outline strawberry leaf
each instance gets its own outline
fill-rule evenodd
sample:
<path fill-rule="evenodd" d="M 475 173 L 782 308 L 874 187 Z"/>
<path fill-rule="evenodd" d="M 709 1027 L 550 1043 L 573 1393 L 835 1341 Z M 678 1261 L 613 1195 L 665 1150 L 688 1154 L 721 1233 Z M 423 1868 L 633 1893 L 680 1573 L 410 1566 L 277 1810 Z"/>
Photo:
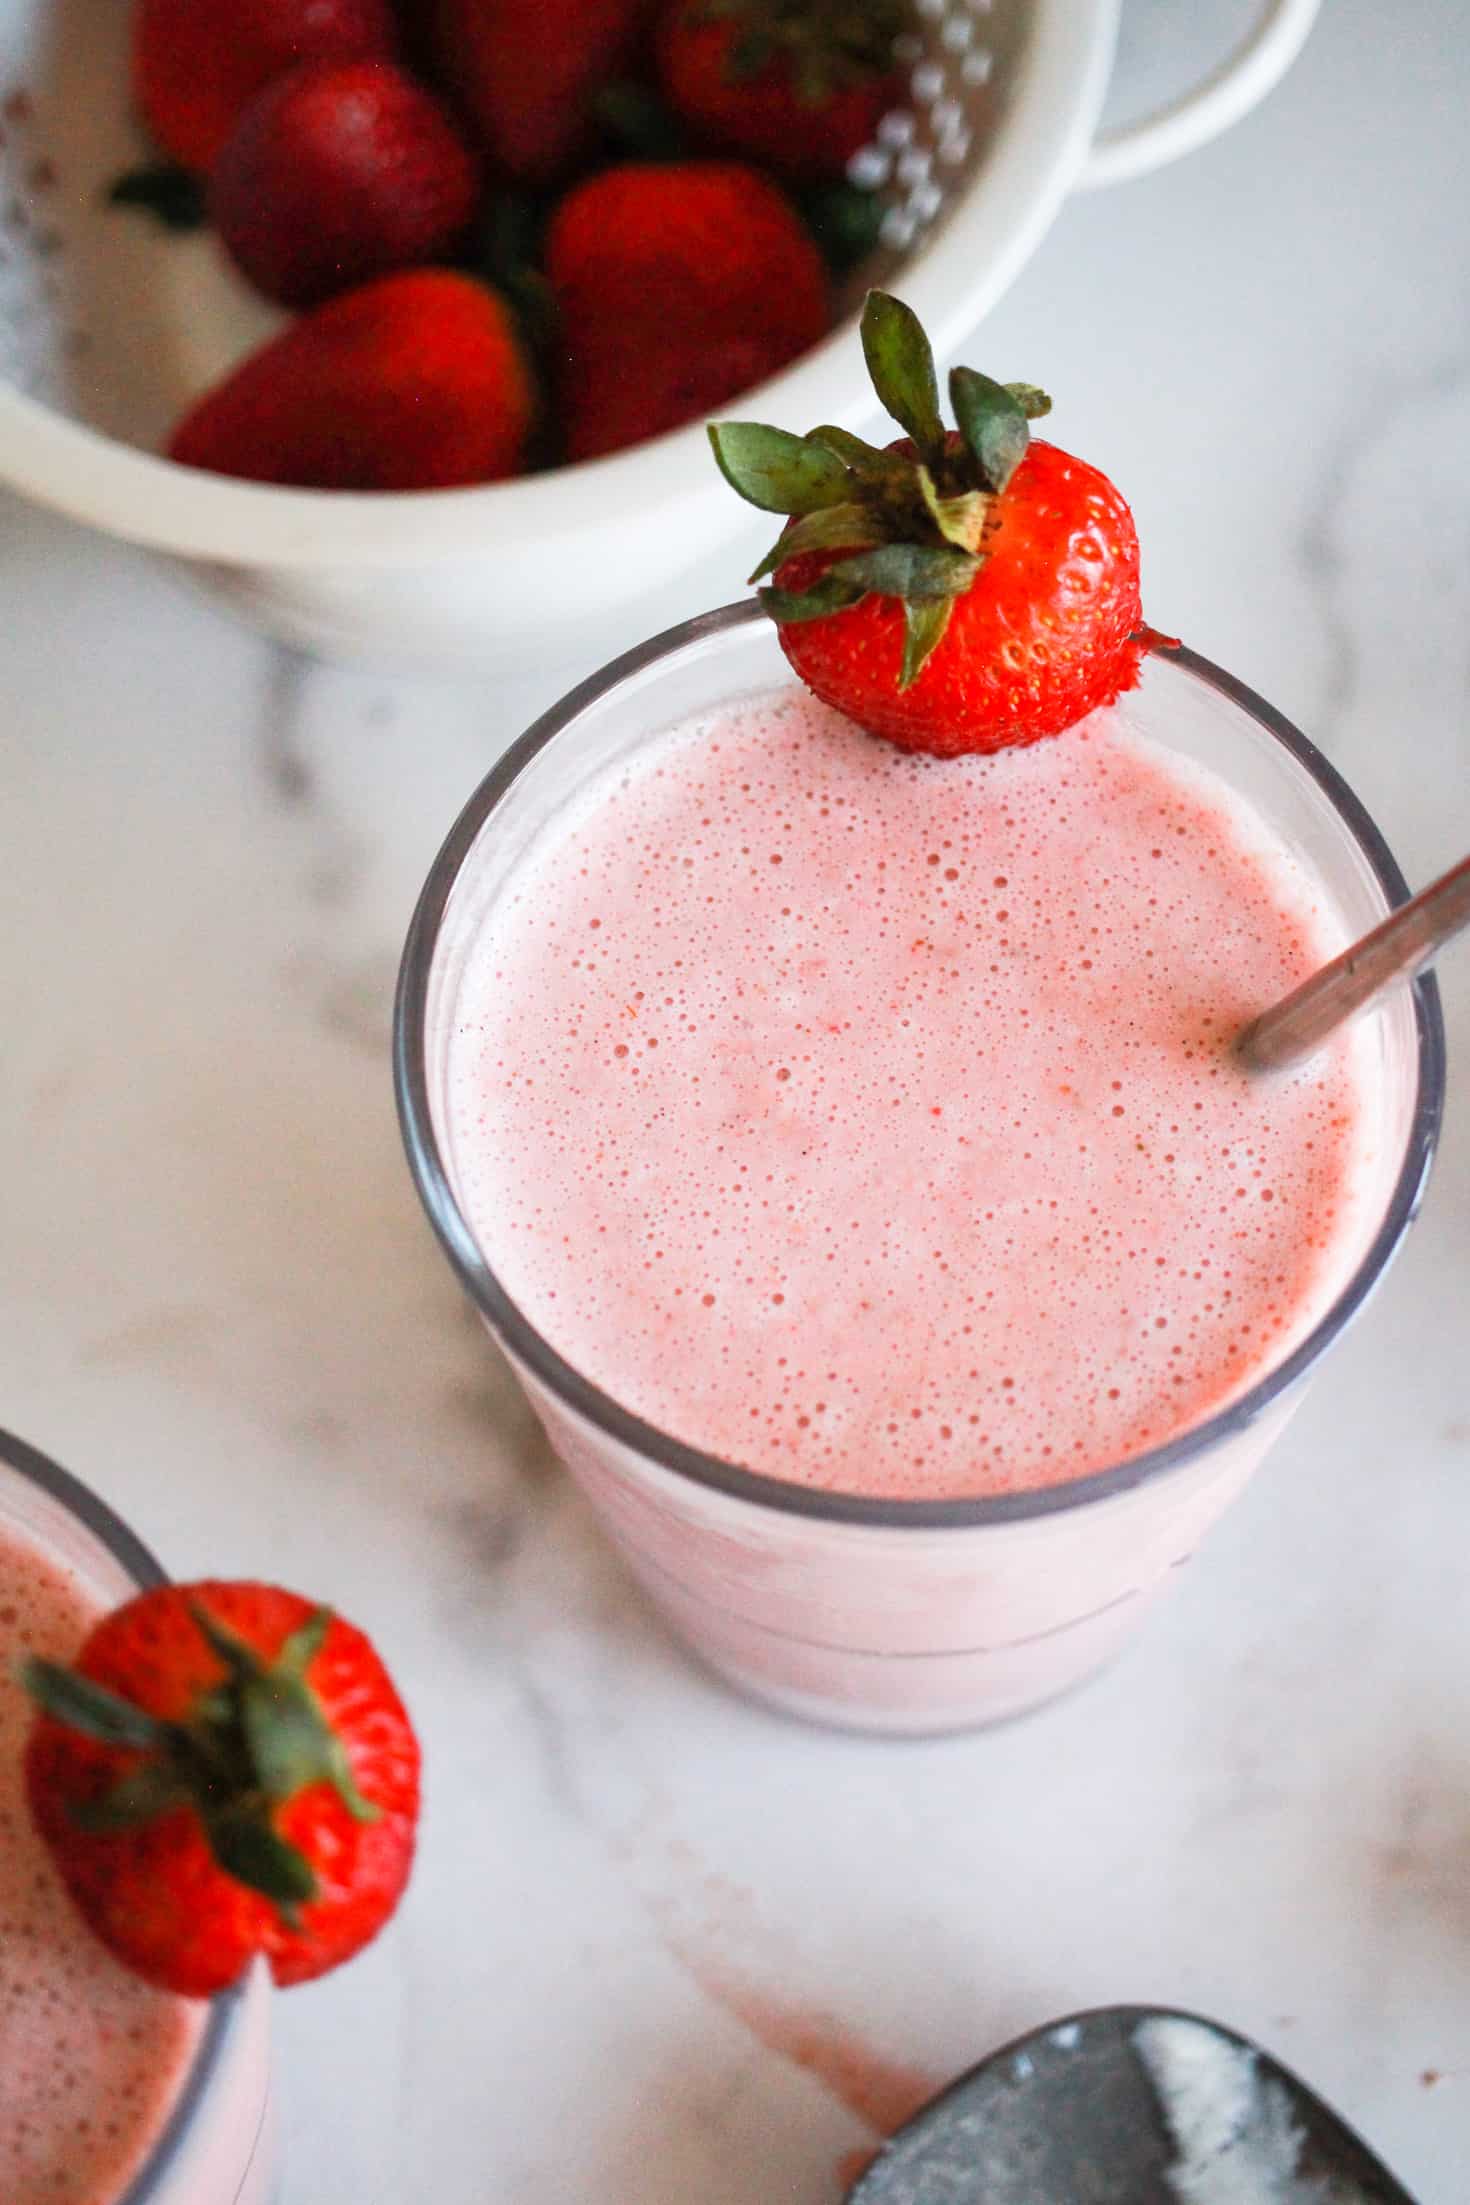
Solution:
<path fill-rule="evenodd" d="M 904 600 L 905 624 L 904 649 L 898 685 L 900 692 L 909 689 L 947 630 L 953 608 L 953 597 L 934 600 Z"/>
<path fill-rule="evenodd" d="M 264 1665 L 254 1650 L 196 1601 L 188 1607 L 191 1618 L 233 1681 L 243 1683 L 266 1674 Z"/>
<path fill-rule="evenodd" d="M 856 504 L 842 504 L 807 514 L 786 530 L 748 579 L 752 584 L 775 570 L 788 559 L 807 552 L 829 550 L 859 550 L 886 540 L 883 524 L 869 508 Z"/>
<path fill-rule="evenodd" d="M 806 440 L 834 453 L 844 461 L 853 484 L 862 492 L 875 492 L 904 502 L 915 462 L 902 455 L 883 451 L 851 433 L 831 425 L 824 425 L 810 432 Z"/>
<path fill-rule="evenodd" d="M 798 105 L 813 110 L 822 108 L 832 95 L 832 80 L 827 57 L 809 46 L 796 49 L 789 63 L 789 74 Z"/>
<path fill-rule="evenodd" d="M 951 400 L 960 431 L 977 464 L 983 484 L 997 493 L 1003 492 L 1026 451 L 1030 439 L 1027 415 L 1021 403 L 1006 387 L 967 367 L 956 367 L 949 378 Z"/>
<path fill-rule="evenodd" d="M 267 1676 L 250 1681 L 241 1691 L 241 1722 L 258 1786 L 270 1800 L 285 1801 L 315 1783 L 330 1783 L 358 1822 L 375 1821 L 380 1811 L 359 1792 L 343 1744 L 325 1720 L 315 1696 L 300 1677 L 279 1666 Z"/>
<path fill-rule="evenodd" d="M 776 56 L 778 50 L 775 40 L 765 28 L 752 28 L 736 39 L 729 49 L 726 71 L 727 81 L 737 84 L 747 82 L 760 75 Z"/>
<path fill-rule="evenodd" d="M 297 1846 L 282 1837 L 259 1812 L 244 1808 L 205 1818 L 206 1834 L 216 1863 L 227 1874 L 276 1903 L 290 1919 L 290 1910 L 316 1897 L 319 1883 L 308 1858 Z"/>
<path fill-rule="evenodd" d="M 158 1747 L 168 1741 L 168 1727 L 143 1709 L 84 1676 L 57 1663 L 32 1657 L 21 1664 L 20 1680 L 25 1690 L 47 1716 L 97 1742 L 113 1747 L 146 1749 Z"/>
<path fill-rule="evenodd" d="M 190 1801 L 192 1795 L 186 1782 L 177 1770 L 162 1762 L 151 1761 L 132 1770 L 99 1800 L 73 1802 L 68 1810 L 69 1819 L 79 1828 L 89 1832 L 116 1832 L 140 1826 Z"/>
<path fill-rule="evenodd" d="M 202 176 L 171 163 L 161 162 L 140 166 L 117 177 L 105 192 L 105 203 L 113 207 L 135 208 L 150 215 L 165 229 L 183 234 L 201 228 L 207 219 L 207 186 Z"/>
<path fill-rule="evenodd" d="M 590 114 L 615 142 L 623 157 L 646 161 L 673 161 L 690 157 L 690 138 L 683 124 L 654 89 L 633 79 L 616 79 L 603 84 L 590 101 Z"/>
<path fill-rule="evenodd" d="M 877 246 L 887 209 L 885 201 L 875 192 L 840 180 L 815 182 L 802 189 L 797 196 L 799 210 L 830 271 L 839 279 L 851 273 Z"/>
<path fill-rule="evenodd" d="M 933 469 L 944 457 L 946 435 L 939 412 L 937 380 L 932 350 L 917 316 L 904 303 L 880 290 L 869 291 L 862 315 L 861 332 L 864 353 L 873 386 L 886 411 L 912 439 L 924 461 Z"/>
<path fill-rule="evenodd" d="M 1020 405 L 1028 420 L 1040 418 L 1052 411 L 1052 401 L 1047 393 L 1035 386 L 1024 382 L 1011 382 L 1003 386 Z"/>
<path fill-rule="evenodd" d="M 277 1657 L 277 1668 L 303 1676 L 321 1649 L 332 1621 L 332 1610 L 320 1606 L 313 1611 L 301 1625 L 284 1640 Z"/>
<path fill-rule="evenodd" d="M 914 471 L 924 503 L 944 539 L 969 553 L 978 551 L 990 502 L 985 492 L 971 491 L 949 498 L 941 497 L 927 468 L 920 464 Z"/>
<path fill-rule="evenodd" d="M 855 606 L 868 591 L 864 586 L 838 578 L 834 569 L 799 593 L 772 586 L 762 588 L 758 594 L 764 610 L 779 624 L 790 624 L 829 616 Z"/>
<path fill-rule="evenodd" d="M 466 262 L 471 272 L 489 281 L 512 306 L 526 344 L 535 359 L 550 371 L 561 329 L 556 297 L 540 266 L 546 210 L 544 204 L 523 193 L 501 192 L 492 199 L 485 210 Z"/>
<path fill-rule="evenodd" d="M 806 104 L 821 105 L 847 87 L 887 76 L 894 68 L 894 42 L 909 25 L 906 0 L 692 0 L 686 12 L 695 23 L 726 22 L 733 25 L 722 72 L 727 83 L 740 83 L 774 65 Z"/>
<path fill-rule="evenodd" d="M 738 494 L 761 509 L 786 514 L 806 514 L 844 501 L 849 493 L 847 472 L 839 457 L 819 444 L 761 424 L 729 421 L 709 424 L 708 434 L 719 469 Z"/>
<path fill-rule="evenodd" d="M 851 432 L 834 425 L 824 424 L 809 432 L 807 440 L 833 452 L 848 464 L 860 467 L 883 461 L 886 456 L 880 449 Z"/>
<path fill-rule="evenodd" d="M 367 1799 L 358 1787 L 345 1747 L 340 1737 L 332 1733 L 329 1754 L 329 1780 L 355 1820 L 363 1825 L 381 1819 L 382 1810 L 377 1804 Z"/>
<path fill-rule="evenodd" d="M 973 555 L 951 547 L 919 546 L 907 543 L 891 543 L 866 551 L 835 565 L 823 579 L 858 585 L 861 590 L 909 600 L 950 599 L 964 591 L 978 572 L 981 562 Z"/>
<path fill-rule="evenodd" d="M 256 1779 L 268 1798 L 282 1802 L 313 1783 L 326 1779 L 329 1733 L 311 1691 L 300 1680 L 278 1671 L 245 1684 L 240 1694 L 240 1717 Z"/>

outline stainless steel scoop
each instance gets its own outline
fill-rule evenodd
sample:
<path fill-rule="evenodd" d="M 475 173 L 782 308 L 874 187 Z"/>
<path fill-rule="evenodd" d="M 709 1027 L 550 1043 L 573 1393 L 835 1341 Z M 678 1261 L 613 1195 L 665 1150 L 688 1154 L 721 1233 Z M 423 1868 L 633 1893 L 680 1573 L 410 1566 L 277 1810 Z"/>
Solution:
<path fill-rule="evenodd" d="M 1415 2201 L 1335 2112 L 1257 2044 L 1211 2020 L 1168 2010 L 1119 2005 L 1090 2011 L 1048 2025 L 996 2052 L 938 2096 L 890 2140 L 849 2192 L 849 2205 L 1415 2205 Z"/>

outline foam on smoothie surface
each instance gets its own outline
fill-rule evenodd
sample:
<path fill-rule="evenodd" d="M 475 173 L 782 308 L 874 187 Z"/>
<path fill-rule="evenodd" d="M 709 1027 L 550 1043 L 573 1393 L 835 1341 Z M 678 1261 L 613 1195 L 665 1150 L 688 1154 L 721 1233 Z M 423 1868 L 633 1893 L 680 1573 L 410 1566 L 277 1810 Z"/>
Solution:
<path fill-rule="evenodd" d="M 451 1066 L 450 1143 L 461 1200 L 499 1278 L 565 1359 L 642 1417 L 720 1457 L 804 1484 L 890 1495 L 970 1495 L 1057 1482 L 1149 1447 L 1221 1406 L 1319 1317 L 1339 1282 L 1349 1224 L 1370 1173 L 1360 1057 L 1345 1043 L 1288 1080 L 1254 1084 L 1228 1060 L 1228 1036 L 1342 944 L 1315 884 L 1219 783 L 1100 714 L 1066 737 L 991 758 L 941 762 L 905 756 L 793 689 L 671 732 L 599 778 L 541 835 L 497 902 L 461 988 Z"/>
<path fill-rule="evenodd" d="M 0 2197 L 6 2205 L 115 2205 L 159 2136 L 197 2047 L 208 2008 L 150 1988 L 116 1962 L 76 1914 L 28 1818 L 21 1760 L 33 1712 L 13 1673 L 24 1652 L 71 1661 L 99 1611 L 96 1599 L 80 1581 L 15 1531 L 0 1528 Z"/>

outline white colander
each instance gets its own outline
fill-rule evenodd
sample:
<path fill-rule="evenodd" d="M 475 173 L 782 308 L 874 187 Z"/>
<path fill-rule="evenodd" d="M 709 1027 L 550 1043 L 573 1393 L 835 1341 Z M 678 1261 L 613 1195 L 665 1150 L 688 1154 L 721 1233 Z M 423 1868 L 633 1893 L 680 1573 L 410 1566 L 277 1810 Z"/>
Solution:
<path fill-rule="evenodd" d="M 277 323 L 230 273 L 209 236 L 169 237 L 142 217 L 105 208 L 105 185 L 145 153 L 126 95 L 129 0 L 0 0 L 0 481 L 94 526 L 188 562 L 202 579 L 283 638 L 333 656 L 392 662 L 518 667 L 604 653 L 653 623 L 661 591 L 745 526 L 741 508 L 717 479 L 699 426 L 606 459 L 484 489 L 382 497 L 290 491 L 215 478 L 156 457 L 156 445 L 186 402 Z M 1287 67 L 1309 30 L 1319 0 L 1270 0 L 1247 43 L 1205 83 L 1163 113 L 1092 144 L 1113 50 L 1118 0 L 916 0 L 917 30 L 904 44 L 912 97 L 886 119 L 854 170 L 884 195 L 883 243 L 848 287 L 844 321 L 821 346 L 739 403 L 739 410 L 801 429 L 821 419 L 861 428 L 873 410 L 849 316 L 870 281 L 897 289 L 921 315 L 942 358 L 967 336 L 1033 250 L 1069 187 L 1129 176 L 1201 143 L 1255 103 Z"/>

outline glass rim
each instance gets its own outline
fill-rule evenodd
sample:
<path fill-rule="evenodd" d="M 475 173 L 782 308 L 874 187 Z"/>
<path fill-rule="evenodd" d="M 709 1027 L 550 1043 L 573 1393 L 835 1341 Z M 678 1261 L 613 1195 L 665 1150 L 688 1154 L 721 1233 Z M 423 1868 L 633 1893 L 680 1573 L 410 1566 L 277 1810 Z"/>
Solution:
<path fill-rule="evenodd" d="M 52 1459 L 8 1431 L 0 1427 L 0 1468 L 8 1469 L 71 1515 L 115 1559 L 141 1592 L 168 1583 L 168 1575 L 152 1551 L 99 1495 Z M 216 2075 L 239 2026 L 243 1995 L 237 1986 L 211 1998 L 209 2016 L 183 2082 L 163 2126 L 148 2155 L 118 2200 L 118 2205 L 147 2205 L 179 2163 L 199 2108 Z"/>
<path fill-rule="evenodd" d="M 1417 1044 L 1415 1102 L 1404 1153 L 1380 1227 L 1347 1282 L 1305 1337 L 1236 1400 L 1158 1446 L 1072 1480 L 1030 1490 L 966 1497 L 907 1498 L 803 1487 L 708 1454 L 632 1413 L 563 1358 L 521 1311 L 496 1276 L 459 1208 L 434 1131 L 426 1055 L 428 994 L 444 915 L 480 832 L 523 772 L 565 728 L 623 684 L 681 652 L 767 621 L 753 597 L 679 623 L 615 658 L 569 691 L 512 743 L 468 799 L 440 849 L 418 899 L 403 950 L 395 999 L 392 1069 L 400 1128 L 417 1192 L 448 1260 L 476 1307 L 515 1358 L 562 1404 L 599 1432 L 692 1484 L 789 1516 L 889 1529 L 974 1528 L 1043 1518 L 1107 1500 L 1169 1474 L 1258 1421 L 1315 1364 L 1371 1296 L 1419 1208 L 1435 1152 L 1445 1093 L 1445 1034 L 1437 984 L 1428 971 L 1411 983 Z M 1328 800 L 1393 909 L 1408 899 L 1410 890 L 1377 825 L 1344 778 L 1308 738 L 1248 686 L 1182 644 L 1150 653 L 1240 708 L 1280 744 Z"/>

